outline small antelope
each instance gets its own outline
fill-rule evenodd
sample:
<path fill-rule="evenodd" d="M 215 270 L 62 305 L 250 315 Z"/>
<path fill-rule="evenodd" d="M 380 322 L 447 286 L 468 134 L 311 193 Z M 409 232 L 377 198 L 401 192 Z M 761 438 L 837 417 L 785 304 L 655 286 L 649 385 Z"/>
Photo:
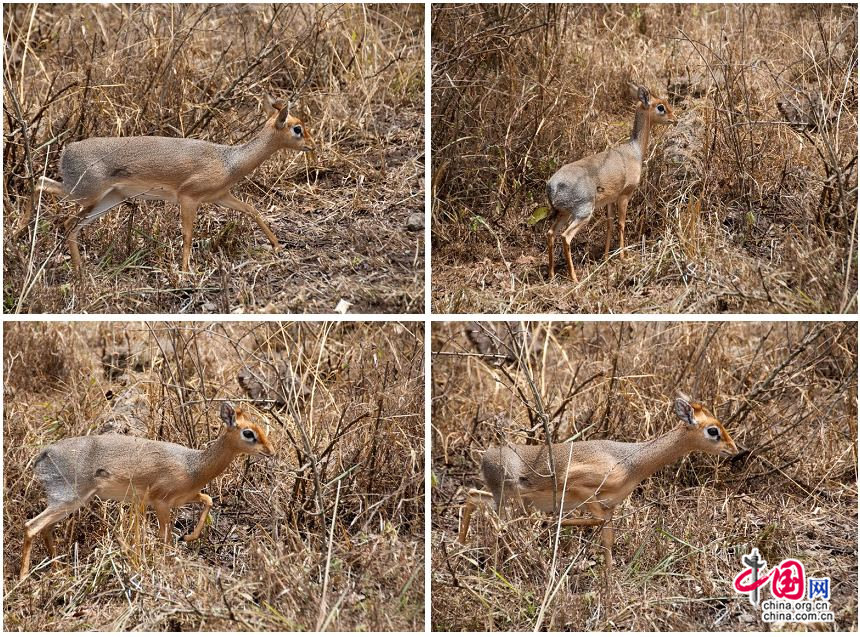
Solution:
<path fill-rule="evenodd" d="M 652 124 L 676 124 L 672 110 L 665 100 L 650 98 L 647 88 L 629 84 L 631 96 L 638 101 L 631 140 L 627 143 L 562 166 L 547 182 L 546 191 L 551 209 L 550 226 L 546 234 L 549 263 L 549 277 L 554 278 L 554 235 L 560 232 L 571 281 L 577 282 L 570 249 L 571 241 L 590 219 L 594 211 L 607 206 L 608 214 L 604 260 L 608 257 L 612 232 L 612 205 L 617 206 L 619 227 L 619 247 L 622 252 L 625 244 L 624 232 L 628 202 L 640 180 L 643 160 L 647 152 L 649 134 Z"/>
<path fill-rule="evenodd" d="M 552 454 L 556 477 L 556 496 L 565 514 L 584 505 L 594 518 L 561 518 L 562 526 L 603 526 L 601 534 L 607 573 L 612 565 L 613 528 L 609 525 L 615 509 L 644 479 L 696 449 L 729 458 L 739 452 L 732 438 L 715 417 L 701 405 L 681 396 L 676 399 L 674 409 L 682 425 L 651 441 L 634 443 L 608 440 L 583 441 L 552 444 Z M 542 512 L 557 514 L 546 445 L 509 444 L 490 448 L 484 454 L 481 467 L 484 481 L 491 491 L 469 490 L 463 512 L 458 541 L 465 544 L 472 513 L 477 505 L 492 499 L 499 514 L 507 499 L 517 500 Z"/>
<path fill-rule="evenodd" d="M 34 470 L 47 495 L 47 506 L 43 512 L 25 524 L 20 577 L 22 581 L 28 576 L 32 540 L 40 534 L 52 558 L 56 555 L 52 532 L 54 525 L 86 504 L 94 495 L 106 500 L 128 501 L 141 500 L 155 510 L 162 538 L 166 543 L 169 538 L 171 510 L 186 503 L 199 502 L 203 504 L 203 510 L 193 532 L 182 537 L 187 542 L 198 539 L 213 503 L 209 496 L 201 491 L 207 483 L 223 472 L 238 454 L 273 456 L 275 451 L 261 427 L 249 420 L 241 407 L 235 409 L 227 402 L 221 405 L 220 415 L 227 427 L 214 443 L 203 450 L 196 450 L 172 443 L 116 434 L 93 435 L 63 439 L 43 449 L 35 459 Z"/>
<path fill-rule="evenodd" d="M 279 242 L 259 212 L 230 193 L 230 188 L 278 150 L 286 148 L 298 151 L 313 151 L 314 143 L 300 120 L 289 115 L 289 106 L 266 96 L 265 104 L 268 118 L 261 131 L 247 143 L 237 146 L 222 145 L 202 140 L 151 136 L 119 138 L 115 137 L 92 138 L 68 144 L 62 152 L 60 163 L 62 182 L 42 177 L 38 189 L 69 198 L 81 206 L 81 213 L 66 220 L 67 243 L 74 268 L 80 274 L 81 260 L 78 248 L 78 236 L 81 230 L 124 201 L 135 198 L 179 202 L 182 225 L 183 245 L 182 268 L 189 272 L 193 226 L 199 206 L 204 203 L 215 203 L 250 215 L 270 241 L 276 252 L 280 247 Z M 32 212 L 22 224 L 22 230 L 28 222 Z"/>

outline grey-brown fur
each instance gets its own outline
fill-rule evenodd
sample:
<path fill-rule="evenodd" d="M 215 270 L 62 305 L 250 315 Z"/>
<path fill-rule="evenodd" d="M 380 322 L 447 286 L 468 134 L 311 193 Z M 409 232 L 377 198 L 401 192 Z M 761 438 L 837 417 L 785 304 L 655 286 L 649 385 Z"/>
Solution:
<path fill-rule="evenodd" d="M 97 137 L 71 143 L 64 148 L 60 161 L 61 181 L 42 178 L 38 189 L 68 198 L 81 205 L 81 212 L 66 221 L 67 242 L 73 266 L 80 273 L 81 261 L 78 246 L 78 236 L 81 230 L 117 205 L 134 198 L 152 199 L 179 203 L 182 223 L 183 248 L 182 271 L 189 272 L 192 232 L 198 208 L 202 203 L 215 203 L 247 214 L 252 217 L 277 251 L 281 245 L 258 211 L 230 194 L 230 188 L 278 150 L 285 148 L 301 151 L 314 150 L 313 141 L 300 120 L 289 115 L 288 106 L 267 98 L 265 103 L 268 119 L 259 133 L 245 145 L 229 146 L 200 140 L 151 136 L 119 138 Z M 29 216 L 23 220 L 22 229 L 29 221 Z"/>
<path fill-rule="evenodd" d="M 554 236 L 560 233 L 571 280 L 577 281 L 570 250 L 571 241 L 591 217 L 595 210 L 612 205 L 618 208 L 620 250 L 624 250 L 624 232 L 627 204 L 640 180 L 643 157 L 647 151 L 649 131 L 652 124 L 675 123 L 672 110 L 665 101 L 651 98 L 646 88 L 630 84 L 631 93 L 639 103 L 634 119 L 633 131 L 629 142 L 563 166 L 547 182 L 546 191 L 551 210 L 547 240 L 550 279 L 554 276 Z M 611 240 L 611 211 L 606 236 L 605 259 L 608 255 Z"/>
<path fill-rule="evenodd" d="M 492 500 L 500 514 L 507 501 L 515 501 L 545 513 L 562 514 L 562 526 L 603 526 L 603 543 L 608 567 L 611 563 L 612 529 L 608 525 L 617 506 L 645 479 L 661 468 L 676 461 L 695 450 L 726 456 L 736 454 L 738 450 L 732 438 L 715 417 L 699 403 L 691 403 L 684 395 L 675 400 L 674 411 L 683 424 L 659 437 L 645 442 L 625 442 L 608 440 L 576 441 L 551 445 L 552 467 L 549 461 L 549 451 L 546 445 L 506 444 L 489 448 L 482 458 L 481 471 L 488 491 L 470 490 L 464 508 L 458 541 L 465 543 L 472 512 L 482 502 Z M 592 514 L 592 518 L 566 517 L 581 506 Z"/>
<path fill-rule="evenodd" d="M 203 503 L 203 510 L 194 531 L 183 538 L 188 542 L 199 537 L 212 503 L 211 498 L 201 491 L 206 484 L 223 472 L 238 454 L 257 454 L 272 455 L 274 450 L 265 432 L 256 424 L 248 420 L 241 408 L 233 409 L 229 403 L 222 403 L 221 415 L 226 428 L 214 442 L 203 450 L 196 450 L 173 443 L 111 433 L 63 439 L 48 446 L 39 453 L 34 462 L 34 473 L 44 489 L 47 500 L 46 508 L 37 516 L 26 523 L 20 573 L 22 581 L 28 574 L 32 541 L 37 534 L 42 537 L 51 555 L 55 554 L 52 533 L 53 526 L 97 496 L 104 500 L 139 501 L 155 510 L 163 540 L 168 540 L 171 509 L 193 501 Z"/>

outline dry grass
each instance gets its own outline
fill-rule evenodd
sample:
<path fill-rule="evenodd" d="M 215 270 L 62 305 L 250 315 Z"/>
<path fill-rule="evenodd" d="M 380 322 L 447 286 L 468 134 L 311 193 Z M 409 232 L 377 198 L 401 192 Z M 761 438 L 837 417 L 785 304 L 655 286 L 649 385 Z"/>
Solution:
<path fill-rule="evenodd" d="M 768 630 L 746 598 L 734 594 L 731 583 L 740 569 L 740 554 L 755 545 L 771 566 L 791 556 L 802 561 L 809 577 L 831 576 L 835 624 L 810 629 L 857 631 L 857 323 L 546 323 L 527 326 L 534 338 L 529 355 L 497 348 L 503 358 L 483 358 L 464 336 L 464 324 L 433 325 L 432 571 L 432 622 L 434 630 L 486 630 L 719 631 Z M 565 530 L 554 562 L 554 528 L 541 515 L 509 516 L 502 522 L 488 510 L 475 514 L 466 547 L 455 542 L 465 489 L 480 486 L 479 453 L 502 440 L 540 443 L 544 438 L 540 413 L 547 414 L 552 441 L 563 441 L 579 433 L 585 439 L 648 440 L 676 426 L 670 403 L 680 389 L 713 408 L 743 452 L 731 462 L 696 452 L 644 481 L 615 513 L 615 573 L 607 590 L 603 586 L 598 534 L 593 529 Z M 483 324 L 510 342 L 505 325 Z M 539 408 L 527 378 L 532 378 L 543 407 Z"/>
<path fill-rule="evenodd" d="M 424 622 L 423 325 L 414 323 L 269 324 L 6 323 L 4 339 L 4 629 L 40 631 L 115 630 L 176 631 L 421 630 Z M 268 427 L 279 456 L 238 460 L 204 489 L 216 502 L 201 540 L 187 544 L 175 538 L 193 526 L 200 507 L 190 505 L 174 511 L 174 539 L 167 547 L 157 539 L 155 516 L 127 504 L 93 502 L 55 528 L 59 557 L 52 568 L 44 564 L 22 584 L 17 583 L 22 524 L 41 510 L 45 499 L 28 466 L 37 449 L 60 438 L 100 431 L 105 423 L 142 429 L 139 434 L 200 448 L 218 434 L 217 398 L 242 399 L 236 376 L 247 366 L 279 386 L 267 395 L 288 405 L 268 410 L 263 402 L 248 409 Z M 36 544 L 32 567 L 47 559 L 42 544 Z"/>
<path fill-rule="evenodd" d="M 424 232 L 407 231 L 407 218 L 424 209 L 424 38 L 422 5 L 79 5 L 67 6 L 4 4 L 4 132 L 4 306 L 7 312 L 210 313 L 214 312 L 329 313 L 344 298 L 355 312 L 419 312 L 423 310 Z M 37 218 L 16 242 L 11 240 L 29 203 L 35 179 L 44 174 L 56 178 L 59 152 L 65 143 L 93 136 L 166 135 L 234 144 L 246 142 L 263 124 L 262 99 L 266 91 L 294 101 L 293 113 L 301 117 L 319 145 L 315 163 L 305 155 L 282 150 L 235 187 L 234 192 L 262 212 L 282 244 L 282 252 L 272 255 L 268 242 L 248 215 L 209 205 L 202 206 L 195 228 L 191 279 L 178 278 L 181 242 L 178 206 L 159 202 L 125 204 L 83 231 L 81 243 L 86 275 L 77 283 L 71 273 L 62 221 L 77 208 L 46 194 L 38 201 Z"/>
<path fill-rule="evenodd" d="M 438 312 L 572 312 L 829 313 L 857 311 L 857 5 L 434 5 L 432 22 L 433 306 Z M 556 280 L 547 280 L 546 221 L 529 226 L 526 219 L 545 204 L 545 182 L 560 166 L 629 139 L 634 109 L 624 89 L 627 79 L 646 84 L 657 96 L 668 97 L 680 121 L 674 129 L 654 129 L 642 180 L 628 208 L 628 250 L 603 261 L 606 213 L 601 210 L 574 242 L 574 260 L 581 282 L 573 286 L 564 267 Z"/>

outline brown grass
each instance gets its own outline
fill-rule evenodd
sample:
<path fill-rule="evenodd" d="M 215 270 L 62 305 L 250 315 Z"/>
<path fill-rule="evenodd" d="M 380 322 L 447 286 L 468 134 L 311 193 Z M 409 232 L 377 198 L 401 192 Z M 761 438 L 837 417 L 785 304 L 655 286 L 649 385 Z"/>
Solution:
<path fill-rule="evenodd" d="M 422 630 L 424 619 L 423 326 L 417 323 L 271 323 L 264 324 L 6 323 L 4 338 L 4 629 L 32 631 L 127 630 L 170 631 Z M 166 547 L 157 538 L 155 515 L 140 515 L 132 504 L 93 502 L 54 529 L 60 557 L 52 567 L 44 564 L 22 584 L 17 583 L 22 524 L 41 510 L 45 498 L 27 465 L 40 447 L 63 437 L 93 433 L 116 421 L 143 427 L 140 435 L 200 448 L 219 433 L 216 399 L 243 399 L 236 375 L 246 366 L 279 384 L 271 396 L 286 396 L 287 407 L 248 406 L 255 418 L 267 425 L 279 455 L 274 460 L 241 458 L 205 488 L 216 502 L 201 540 L 188 544 L 174 539 L 194 525 L 200 508 L 191 504 L 174 511 L 174 538 Z M 127 391 L 139 395 L 135 413 L 119 406 Z M 47 558 L 42 544 L 34 545 L 33 568 Z M 293 372 L 275 374 L 286 363 Z"/>
<path fill-rule="evenodd" d="M 424 58 L 422 5 L 84 5 L 68 6 L 5 4 L 4 129 L 4 306 L 7 312 L 210 313 L 214 312 L 329 313 L 344 298 L 355 312 L 420 312 L 423 307 L 424 232 L 406 231 L 407 218 L 424 209 Z M 85 279 L 77 283 L 71 273 L 62 221 L 77 208 L 48 194 L 39 199 L 36 219 L 15 243 L 11 239 L 29 202 L 35 180 L 43 174 L 56 179 L 59 151 L 65 143 L 93 136 L 166 135 L 234 144 L 246 142 L 263 124 L 262 99 L 266 91 L 291 100 L 318 144 L 317 159 L 282 150 L 235 187 L 234 192 L 263 213 L 281 242 L 283 251 L 273 255 L 266 239 L 248 215 L 205 204 L 195 226 L 191 279 L 178 279 L 181 242 L 178 206 L 161 202 L 125 203 L 82 232 Z"/>
<path fill-rule="evenodd" d="M 770 566 L 791 557 L 801 560 L 809 577 L 831 576 L 834 625 L 810 625 L 814 630 L 857 630 L 857 323 L 616 323 L 533 323 L 526 326 L 533 339 L 529 354 L 483 343 L 483 357 L 464 335 L 464 323 L 435 324 L 432 336 L 432 622 L 434 630 L 711 631 L 769 630 L 746 599 L 732 592 L 732 580 L 741 569 L 740 555 L 756 545 Z M 603 588 L 599 536 L 593 529 L 565 530 L 554 562 L 554 529 L 541 514 L 507 516 L 504 522 L 487 509 L 475 514 L 466 547 L 455 542 L 465 489 L 482 486 L 478 468 L 482 450 L 502 440 L 543 444 L 542 414 L 546 414 L 553 442 L 579 434 L 585 439 L 648 440 L 677 426 L 670 404 L 678 391 L 685 391 L 713 408 L 743 452 L 730 462 L 697 452 L 646 479 L 615 513 L 615 571 L 608 589 Z M 477 331 L 492 330 L 511 343 L 505 324 L 486 324 Z M 538 405 L 528 379 L 532 378 L 542 407 Z M 548 590 L 555 595 L 544 605 Z"/>
<path fill-rule="evenodd" d="M 434 5 L 432 22 L 433 308 L 440 312 L 568 312 L 829 313 L 857 311 L 857 10 L 855 5 Z M 564 267 L 556 280 L 547 280 L 546 221 L 529 226 L 526 219 L 546 203 L 545 182 L 560 166 L 629 139 L 634 109 L 624 90 L 627 79 L 647 85 L 657 96 L 668 97 L 681 121 L 676 128 L 655 130 L 641 181 L 628 209 L 628 251 L 602 259 L 607 215 L 601 210 L 575 239 L 573 252 L 581 283 L 572 285 Z"/>

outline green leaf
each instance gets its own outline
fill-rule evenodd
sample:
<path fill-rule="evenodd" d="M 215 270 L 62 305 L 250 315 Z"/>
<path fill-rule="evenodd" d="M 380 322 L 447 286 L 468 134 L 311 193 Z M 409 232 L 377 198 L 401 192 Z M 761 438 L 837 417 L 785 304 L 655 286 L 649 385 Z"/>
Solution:
<path fill-rule="evenodd" d="M 549 207 L 545 206 L 541 206 L 534 210 L 534 211 L 528 219 L 527 222 L 529 226 L 534 225 L 540 221 L 546 218 L 550 213 Z"/>

